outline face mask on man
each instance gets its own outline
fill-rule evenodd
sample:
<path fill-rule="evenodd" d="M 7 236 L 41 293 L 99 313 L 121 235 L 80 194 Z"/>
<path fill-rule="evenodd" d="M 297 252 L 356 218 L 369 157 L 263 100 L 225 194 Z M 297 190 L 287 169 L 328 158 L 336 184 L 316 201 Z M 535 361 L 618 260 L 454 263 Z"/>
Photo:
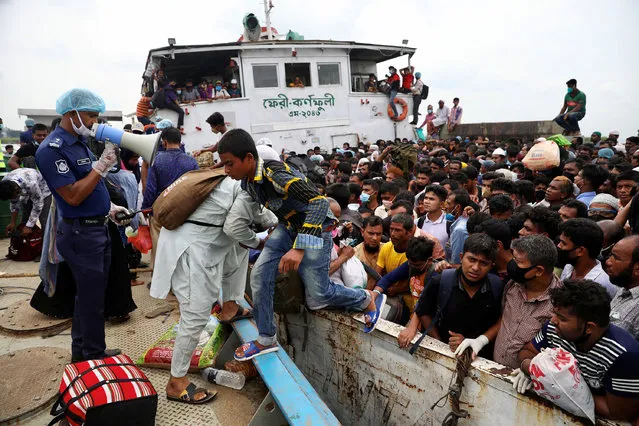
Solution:
<path fill-rule="evenodd" d="M 570 250 L 557 249 L 558 255 L 558 265 L 562 268 L 568 264 L 573 265 L 573 266 L 577 263 L 577 258 L 571 258 L 570 255 L 571 252 L 578 248 L 579 247 L 576 247 Z"/>
<path fill-rule="evenodd" d="M 72 119 L 71 120 L 72 127 L 76 134 L 87 137 L 91 135 L 91 130 L 86 127 L 83 122 L 80 116 L 78 111 L 76 111 L 76 114 L 78 119 L 80 123 L 80 127 L 77 127 Z"/>
<path fill-rule="evenodd" d="M 574 179 L 576 175 L 572 173 L 565 171 L 563 172 L 563 176 L 568 178 L 572 182 L 574 182 Z"/>
<path fill-rule="evenodd" d="M 370 198 L 370 194 L 362 192 L 360 195 L 360 201 L 364 204 L 368 203 L 368 202 Z"/>
<path fill-rule="evenodd" d="M 536 190 L 535 193 L 535 200 L 538 202 L 543 201 L 545 198 L 545 190 Z"/>
<path fill-rule="evenodd" d="M 222 86 L 219 85 L 215 87 L 216 89 L 216 91 L 220 91 L 222 90 Z"/>
<path fill-rule="evenodd" d="M 536 265 L 532 266 L 528 268 L 522 268 L 518 266 L 514 259 L 511 259 L 507 266 L 507 272 L 510 278 L 519 283 L 524 284 L 529 281 L 531 281 L 535 277 L 526 278 L 526 274 L 530 271 L 536 267 Z"/>
<path fill-rule="evenodd" d="M 388 200 L 382 200 L 382 203 L 386 210 L 388 210 L 391 206 L 393 202 L 394 201 Z"/>
<path fill-rule="evenodd" d="M 426 111 L 430 114 L 431 113 L 433 113 L 433 109 L 430 109 L 430 108 Z"/>
<path fill-rule="evenodd" d="M 567 89 L 567 93 L 570 94 L 572 93 L 574 89 L 570 87 L 568 88 Z"/>
<path fill-rule="evenodd" d="M 179 96 L 182 92 L 181 90 L 177 90 L 176 92 Z"/>

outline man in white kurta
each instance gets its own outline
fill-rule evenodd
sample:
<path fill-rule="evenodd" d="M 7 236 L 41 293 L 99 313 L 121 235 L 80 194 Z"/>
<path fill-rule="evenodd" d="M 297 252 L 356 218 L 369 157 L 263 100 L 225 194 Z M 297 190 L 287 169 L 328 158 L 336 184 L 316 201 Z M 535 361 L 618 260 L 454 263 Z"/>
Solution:
<path fill-rule="evenodd" d="M 438 104 L 439 108 L 435 112 L 435 117 L 432 122 L 435 127 L 439 127 L 447 123 L 450 112 L 449 107 L 445 106 L 444 101 L 440 100 Z"/>
<path fill-rule="evenodd" d="M 259 207 L 240 187 L 240 183 L 229 178 L 224 178 L 198 208 L 189 217 L 183 225 L 174 230 L 161 229 L 159 240 L 150 296 L 165 299 L 171 289 L 180 304 L 180 318 L 171 365 L 171 378 L 167 387 L 167 396 L 198 401 L 213 398 L 204 388 L 185 396 L 186 388 L 191 385 L 186 377 L 192 355 L 202 331 L 207 324 L 213 303 L 220 298 L 220 289 L 224 300 L 240 301 L 243 297 L 248 261 L 248 251 L 239 244 L 249 247 L 259 246 L 259 240 L 249 226 L 252 221 L 263 217 Z M 266 225 L 277 223 L 277 219 L 269 218 Z M 225 234 L 226 229 L 231 235 Z"/>

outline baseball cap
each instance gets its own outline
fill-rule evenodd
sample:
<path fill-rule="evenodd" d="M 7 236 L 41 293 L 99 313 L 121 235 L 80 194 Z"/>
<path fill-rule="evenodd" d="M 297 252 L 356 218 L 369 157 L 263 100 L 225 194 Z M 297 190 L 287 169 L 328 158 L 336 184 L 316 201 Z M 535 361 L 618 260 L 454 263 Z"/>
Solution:
<path fill-rule="evenodd" d="M 135 122 L 131 127 L 132 134 L 133 133 L 139 132 L 140 134 L 143 133 L 144 133 L 144 125 L 140 122 Z"/>

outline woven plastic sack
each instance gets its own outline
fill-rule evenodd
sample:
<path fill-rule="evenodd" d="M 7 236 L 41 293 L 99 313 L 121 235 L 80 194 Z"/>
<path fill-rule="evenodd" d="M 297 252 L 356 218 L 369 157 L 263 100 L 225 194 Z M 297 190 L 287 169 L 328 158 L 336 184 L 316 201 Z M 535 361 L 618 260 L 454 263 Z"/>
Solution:
<path fill-rule="evenodd" d="M 193 353 L 188 371 L 192 373 L 214 365 L 217 356 L 226 338 L 223 326 L 219 322 L 215 316 L 211 315 L 205 328 L 202 332 L 196 348 Z M 167 331 L 149 348 L 136 360 L 137 365 L 167 369 L 171 369 L 171 361 L 179 322 L 176 323 Z"/>
<path fill-rule="evenodd" d="M 555 142 L 547 140 L 543 140 L 533 146 L 523 159 L 524 166 L 530 170 L 539 171 L 547 170 L 559 166 L 560 162 L 560 154 L 558 145 Z"/>
<path fill-rule="evenodd" d="M 587 417 L 594 425 L 595 419 L 595 407 L 591 392 L 578 367 L 577 362 L 572 354 L 561 348 L 544 348 L 530 363 L 530 373 L 535 393 L 563 409 L 579 417 Z"/>

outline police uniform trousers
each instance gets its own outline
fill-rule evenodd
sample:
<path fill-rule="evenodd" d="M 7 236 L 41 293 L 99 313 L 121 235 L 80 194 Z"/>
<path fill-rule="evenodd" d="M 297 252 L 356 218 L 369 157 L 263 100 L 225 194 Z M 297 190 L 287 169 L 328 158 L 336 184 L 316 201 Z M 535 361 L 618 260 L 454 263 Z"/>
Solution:
<path fill-rule="evenodd" d="M 59 224 L 56 243 L 58 250 L 69 266 L 74 278 L 76 289 L 75 302 L 72 326 L 72 354 L 74 358 L 95 359 L 104 357 L 106 347 L 104 321 L 105 298 L 111 260 L 111 241 L 107 225 L 100 219 L 96 219 L 94 224 L 84 224 L 78 219 L 69 220 L 64 218 Z"/>

